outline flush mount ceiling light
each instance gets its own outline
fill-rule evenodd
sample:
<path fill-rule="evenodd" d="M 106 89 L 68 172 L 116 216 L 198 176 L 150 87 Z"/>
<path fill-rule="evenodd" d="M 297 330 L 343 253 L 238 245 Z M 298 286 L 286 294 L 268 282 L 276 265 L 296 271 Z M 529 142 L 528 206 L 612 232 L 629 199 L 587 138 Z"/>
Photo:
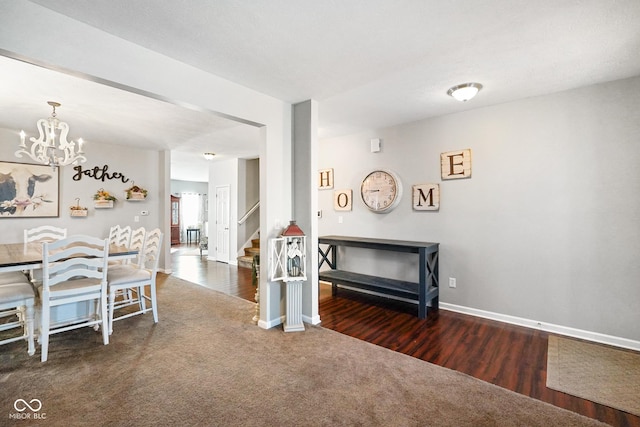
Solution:
<path fill-rule="evenodd" d="M 205 155 L 204 156 L 206 160 L 212 160 L 214 158 L 215 154 L 215 153 L 208 152 L 203 154 Z"/>
<path fill-rule="evenodd" d="M 28 156 L 35 161 L 46 165 L 50 165 L 54 170 L 59 166 L 64 166 L 73 163 L 84 162 L 87 160 L 83 154 L 83 142 L 82 138 L 78 139 L 76 152 L 76 142 L 67 140 L 67 136 L 69 132 L 69 127 L 67 123 L 59 121 L 56 116 L 56 108 L 61 106 L 59 102 L 48 101 L 48 103 L 53 109 L 52 115 L 47 119 L 38 119 L 37 124 L 39 135 L 38 140 L 34 137 L 29 138 L 29 146 L 27 146 L 25 139 L 26 135 L 24 131 L 19 132 L 21 141 L 19 146 L 19 150 L 14 153 L 16 157 Z"/>
<path fill-rule="evenodd" d="M 478 83 L 465 83 L 463 84 L 457 85 L 451 88 L 447 92 L 447 94 L 460 101 L 465 102 L 471 99 L 481 90 L 483 86 Z"/>

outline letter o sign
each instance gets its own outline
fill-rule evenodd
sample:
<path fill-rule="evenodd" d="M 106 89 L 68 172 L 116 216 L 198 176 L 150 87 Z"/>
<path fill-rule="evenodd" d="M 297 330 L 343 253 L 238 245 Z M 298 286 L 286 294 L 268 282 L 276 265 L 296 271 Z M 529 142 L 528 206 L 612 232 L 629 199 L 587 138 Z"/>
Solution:
<path fill-rule="evenodd" d="M 334 210 L 339 211 L 352 211 L 352 190 L 338 190 L 334 191 Z"/>

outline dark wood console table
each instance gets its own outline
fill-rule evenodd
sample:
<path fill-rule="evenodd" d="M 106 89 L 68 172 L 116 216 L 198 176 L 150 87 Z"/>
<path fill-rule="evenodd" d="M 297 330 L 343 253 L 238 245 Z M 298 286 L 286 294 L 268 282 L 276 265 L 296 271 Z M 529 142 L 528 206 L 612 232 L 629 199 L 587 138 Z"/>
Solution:
<path fill-rule="evenodd" d="M 439 243 L 406 241 L 340 236 L 323 236 L 318 238 L 319 246 L 319 268 L 326 263 L 332 270 L 319 271 L 319 279 L 332 283 L 332 291 L 334 295 L 337 291 L 337 285 L 342 284 L 346 286 L 375 292 L 386 295 L 418 301 L 418 317 L 424 319 L 427 315 L 427 304 L 430 300 L 432 309 L 438 309 L 439 290 L 438 265 Z M 418 254 L 419 262 L 419 283 L 362 274 L 338 269 L 337 246 L 353 247 Z M 328 245 L 326 252 L 322 249 L 321 245 Z"/>

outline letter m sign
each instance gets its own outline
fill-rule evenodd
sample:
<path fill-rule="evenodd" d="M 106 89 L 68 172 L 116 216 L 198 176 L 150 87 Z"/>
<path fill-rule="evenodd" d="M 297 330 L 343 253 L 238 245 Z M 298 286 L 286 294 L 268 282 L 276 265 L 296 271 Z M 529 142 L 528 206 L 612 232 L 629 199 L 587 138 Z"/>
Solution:
<path fill-rule="evenodd" d="M 420 184 L 412 186 L 412 204 L 414 210 L 423 211 L 435 211 L 439 210 L 440 198 L 439 184 Z"/>

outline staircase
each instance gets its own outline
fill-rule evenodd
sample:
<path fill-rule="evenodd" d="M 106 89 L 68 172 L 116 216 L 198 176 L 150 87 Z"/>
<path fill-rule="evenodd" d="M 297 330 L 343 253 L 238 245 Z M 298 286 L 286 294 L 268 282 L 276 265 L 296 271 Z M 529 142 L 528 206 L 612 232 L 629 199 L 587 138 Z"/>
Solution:
<path fill-rule="evenodd" d="M 254 255 L 260 255 L 260 239 L 256 238 L 251 240 L 252 246 L 244 248 L 244 255 L 239 257 L 238 258 L 238 266 L 246 268 L 252 268 L 253 258 Z"/>

